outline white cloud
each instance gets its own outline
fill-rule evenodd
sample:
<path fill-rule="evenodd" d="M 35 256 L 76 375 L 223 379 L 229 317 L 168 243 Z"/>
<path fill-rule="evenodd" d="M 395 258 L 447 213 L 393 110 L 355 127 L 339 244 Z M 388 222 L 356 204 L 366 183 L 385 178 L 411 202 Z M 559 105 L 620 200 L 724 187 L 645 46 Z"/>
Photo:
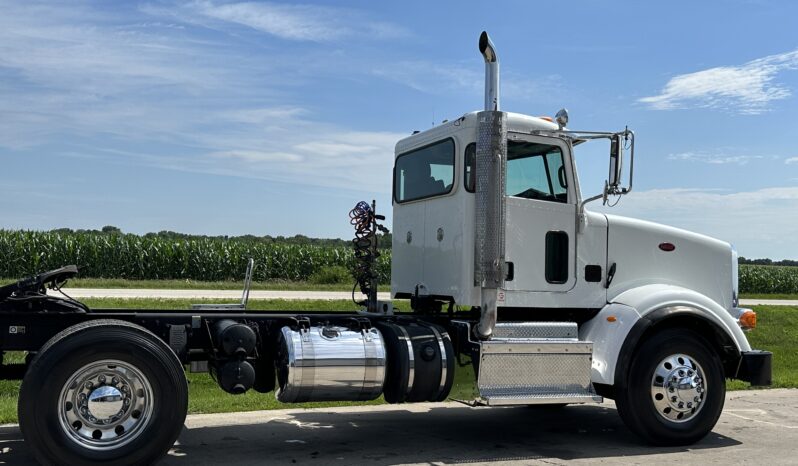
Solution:
<path fill-rule="evenodd" d="M 720 190 L 674 188 L 633 192 L 623 197 L 616 208 L 595 208 L 607 212 L 650 220 L 706 234 L 730 242 L 736 246 L 741 255 L 748 257 L 770 257 L 775 259 L 796 258 L 795 239 L 798 235 L 798 187 L 775 187 L 751 191 L 731 192 Z"/>
<path fill-rule="evenodd" d="M 647 104 L 651 109 L 666 110 L 682 108 L 716 108 L 729 110 L 745 114 L 757 114 L 766 111 L 771 101 L 787 98 L 791 95 L 791 90 L 773 82 L 779 72 L 798 68 L 798 49 L 793 51 L 769 56 L 751 61 L 739 66 L 718 67 L 687 74 L 678 75 L 670 79 L 659 95 L 642 98 L 638 101 Z"/>
<path fill-rule="evenodd" d="M 142 11 L 161 16 L 168 15 L 184 21 L 205 25 L 211 27 L 217 24 L 233 24 L 242 26 L 286 40 L 322 42 L 339 40 L 351 37 L 360 36 L 383 39 L 392 39 L 406 37 L 411 34 L 400 26 L 387 22 L 375 20 L 360 11 L 342 8 L 305 4 L 284 4 L 265 2 L 246 2 L 224 3 L 205 0 L 198 0 L 183 3 L 172 8 L 144 4 Z"/>
<path fill-rule="evenodd" d="M 798 157 L 790 157 L 785 160 L 785 164 L 798 164 Z"/>
<path fill-rule="evenodd" d="M 403 135 L 385 131 L 361 131 L 354 127 L 324 122 L 328 118 L 294 102 L 290 91 L 298 80 L 296 72 L 308 58 L 291 52 L 260 52 L 265 60 L 252 60 L 252 51 L 223 42 L 211 43 L 189 23 L 184 29 L 169 22 L 145 22 L 133 17 L 130 24 L 100 14 L 81 4 L 63 6 L 32 3 L 5 6 L 0 22 L 0 154 L 38 152 L 52 156 L 91 159 L 93 164 L 142 165 L 174 170 L 270 180 L 293 184 L 305 189 L 316 186 L 384 193 L 390 191 L 393 145 Z M 311 62 L 319 71 L 329 65 Z"/>
<path fill-rule="evenodd" d="M 484 69 L 471 60 L 466 63 L 446 63 L 418 60 L 416 61 L 403 61 L 385 64 L 372 68 L 371 73 L 384 79 L 395 82 L 427 94 L 436 94 L 444 92 L 466 93 L 476 97 L 482 95 L 484 88 Z M 533 100 L 538 102 L 556 100 L 561 93 L 561 79 L 556 75 L 539 76 L 535 78 L 521 77 L 509 72 L 502 75 L 501 92 L 503 98 L 528 101 Z"/>
<path fill-rule="evenodd" d="M 224 151 L 213 151 L 193 160 L 189 166 L 169 164 L 171 169 L 264 179 L 274 181 L 380 193 L 389 193 L 391 189 L 391 168 L 393 164 L 393 152 L 396 142 L 408 134 L 385 132 L 354 131 L 341 126 L 295 117 L 282 121 L 282 126 L 275 126 L 268 122 L 255 123 L 244 127 L 236 127 L 235 131 L 225 131 L 199 137 L 204 147 L 226 147 Z M 152 163 L 162 166 L 163 160 L 151 159 Z M 291 131 L 285 131 L 283 127 L 290 127 Z"/>
<path fill-rule="evenodd" d="M 684 152 L 680 153 L 669 154 L 666 159 L 684 161 L 697 162 L 716 165 L 723 164 L 730 164 L 745 165 L 752 161 L 767 158 L 762 155 L 733 155 L 725 153 L 697 152 Z"/>

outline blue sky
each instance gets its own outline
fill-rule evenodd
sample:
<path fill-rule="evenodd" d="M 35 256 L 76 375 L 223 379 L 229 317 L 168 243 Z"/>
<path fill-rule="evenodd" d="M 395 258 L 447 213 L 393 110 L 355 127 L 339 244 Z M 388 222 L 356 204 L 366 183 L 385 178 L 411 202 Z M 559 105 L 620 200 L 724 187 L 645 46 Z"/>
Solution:
<path fill-rule="evenodd" d="M 479 31 L 487 28 L 497 46 L 502 64 L 502 105 L 505 110 L 537 115 L 553 115 L 561 106 L 570 109 L 572 129 L 617 130 L 628 124 L 638 134 L 635 188 L 612 212 L 670 224 L 732 241 L 746 257 L 798 258 L 798 148 L 793 140 L 798 130 L 798 3 L 757 1 L 640 3 L 558 2 L 353 2 L 305 4 L 212 1 L 136 2 L 0 2 L 0 207 L 0 228 L 97 228 L 110 224 L 138 233 L 167 229 L 195 233 L 351 237 L 347 211 L 359 200 L 376 198 L 383 211 L 389 210 L 393 145 L 399 138 L 482 106 L 483 64 L 476 48 Z M 577 156 L 584 196 L 599 190 L 607 173 L 606 146 L 582 147 Z"/>

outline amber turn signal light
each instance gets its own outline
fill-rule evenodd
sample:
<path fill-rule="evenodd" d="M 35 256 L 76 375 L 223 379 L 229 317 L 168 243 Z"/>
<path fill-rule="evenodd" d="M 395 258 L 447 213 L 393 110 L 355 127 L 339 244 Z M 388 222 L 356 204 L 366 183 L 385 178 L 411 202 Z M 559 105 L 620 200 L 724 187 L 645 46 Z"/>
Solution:
<path fill-rule="evenodd" d="M 738 320 L 741 328 L 745 330 L 749 330 L 755 328 L 757 324 L 757 320 L 756 313 L 752 310 L 745 310 L 740 316 Z"/>

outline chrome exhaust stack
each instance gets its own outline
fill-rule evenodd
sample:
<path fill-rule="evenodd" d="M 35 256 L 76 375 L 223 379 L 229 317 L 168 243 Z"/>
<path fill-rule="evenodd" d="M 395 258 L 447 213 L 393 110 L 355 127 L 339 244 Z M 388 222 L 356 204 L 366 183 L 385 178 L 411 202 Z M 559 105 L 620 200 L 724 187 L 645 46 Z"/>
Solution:
<path fill-rule="evenodd" d="M 484 109 L 487 111 L 500 111 L 499 99 L 500 97 L 499 88 L 499 63 L 495 48 L 486 31 L 482 31 L 479 40 L 479 50 L 485 61 L 485 105 Z"/>
<path fill-rule="evenodd" d="M 499 303 L 499 290 L 504 287 L 505 277 L 505 204 L 504 200 L 507 147 L 507 115 L 499 110 L 499 64 L 496 50 L 487 33 L 483 31 L 479 40 L 479 49 L 485 61 L 485 110 L 478 114 L 478 133 L 476 145 L 476 198 L 475 285 L 481 287 L 481 317 L 475 328 L 476 336 L 481 339 L 490 339 L 497 320 L 497 307 Z"/>

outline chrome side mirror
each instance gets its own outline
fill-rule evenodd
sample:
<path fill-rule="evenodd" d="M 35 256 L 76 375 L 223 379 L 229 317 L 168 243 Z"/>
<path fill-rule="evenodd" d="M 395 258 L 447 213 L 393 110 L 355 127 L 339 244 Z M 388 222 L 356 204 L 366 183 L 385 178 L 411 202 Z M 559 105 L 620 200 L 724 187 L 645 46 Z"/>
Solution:
<path fill-rule="evenodd" d="M 609 173 L 608 178 L 608 185 L 611 190 L 616 190 L 621 183 L 623 156 L 623 142 L 621 134 L 616 134 L 611 137 Z"/>

